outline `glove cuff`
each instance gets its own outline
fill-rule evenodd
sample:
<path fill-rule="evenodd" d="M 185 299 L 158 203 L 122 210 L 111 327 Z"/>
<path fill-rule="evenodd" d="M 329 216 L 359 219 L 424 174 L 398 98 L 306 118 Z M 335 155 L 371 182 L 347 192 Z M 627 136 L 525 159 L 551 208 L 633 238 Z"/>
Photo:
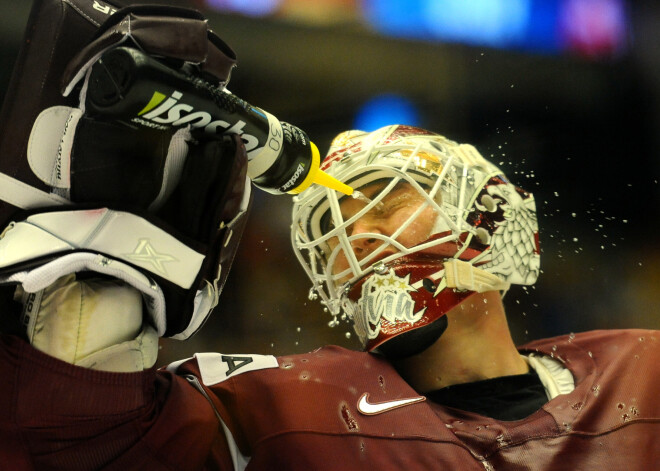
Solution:
<path fill-rule="evenodd" d="M 103 371 L 126 372 L 140 371 L 154 365 L 158 350 L 157 334 L 151 326 L 143 324 L 142 299 L 138 291 L 118 280 L 102 279 L 77 280 L 75 275 L 69 275 L 59 279 L 44 289 L 31 294 L 19 287 L 16 293 L 24 307 L 21 321 L 26 327 L 28 339 L 35 348 L 58 359 L 79 366 Z"/>

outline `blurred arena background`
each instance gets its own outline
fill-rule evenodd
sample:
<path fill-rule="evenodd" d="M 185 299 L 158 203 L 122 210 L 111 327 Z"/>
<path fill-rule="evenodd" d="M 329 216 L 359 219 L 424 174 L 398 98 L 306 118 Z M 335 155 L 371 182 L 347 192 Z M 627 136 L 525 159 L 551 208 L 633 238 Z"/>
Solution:
<path fill-rule="evenodd" d="M 536 195 L 542 245 L 542 277 L 533 288 L 514 287 L 504 299 L 517 343 L 537 338 L 592 329 L 630 327 L 660 328 L 660 253 L 658 232 L 660 209 L 660 3 L 654 0 L 215 0 L 161 1 L 156 3 L 192 6 L 205 12 L 213 28 L 234 48 L 240 61 L 228 88 L 244 99 L 305 130 L 324 153 L 334 134 L 350 128 L 372 129 L 395 121 L 414 124 L 475 145 L 514 181 Z M 266 194 L 255 190 L 255 206 L 219 307 L 200 334 L 187 342 L 163 341 L 159 365 L 200 351 L 245 352 L 281 354 L 307 351 L 330 342 L 355 349 L 359 345 L 348 324 L 329 328 L 330 316 L 307 297 L 310 285 L 291 250 L 289 234 L 291 197 Z M 8 83 L 30 8 L 30 1 L 0 0 L 0 85 Z"/>

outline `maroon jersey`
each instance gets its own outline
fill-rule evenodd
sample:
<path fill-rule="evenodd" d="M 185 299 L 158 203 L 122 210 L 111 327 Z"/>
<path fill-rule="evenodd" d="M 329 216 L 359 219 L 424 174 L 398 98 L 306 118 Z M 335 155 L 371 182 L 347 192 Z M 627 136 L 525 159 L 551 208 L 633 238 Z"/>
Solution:
<path fill-rule="evenodd" d="M 192 360 L 178 366 L 179 373 L 191 373 L 203 379 L 223 420 L 230 430 L 242 454 L 250 457 L 246 469 L 301 470 L 520 470 L 641 470 L 660 469 L 660 375 L 660 332 L 631 330 L 627 331 L 598 331 L 537 341 L 520 348 L 522 353 L 542 353 L 563 362 L 573 375 L 576 388 L 570 393 L 557 396 L 524 420 L 506 422 L 439 405 L 423 398 L 405 382 L 387 362 L 373 355 L 334 347 L 323 348 L 311 353 L 280 358 L 277 367 L 241 373 L 241 368 L 251 366 L 248 358 L 221 357 Z"/>
<path fill-rule="evenodd" d="M 115 373 L 90 370 L 65 363 L 42 353 L 16 337 L 1 335 L 0 340 L 0 376 L 5 378 L 0 389 L 0 469 L 13 471 L 34 470 L 177 470 L 232 469 L 230 455 L 216 417 L 208 401 L 183 378 L 164 371 L 149 370 L 138 373 Z"/>
<path fill-rule="evenodd" d="M 258 470 L 413 470 L 417 469 L 504 470 L 639 470 L 660 469 L 660 418 L 658 366 L 660 332 L 636 331 L 600 331 L 534 342 L 522 348 L 523 352 L 543 353 L 563 361 L 575 377 L 575 391 L 555 398 L 525 420 L 505 422 L 431 403 L 409 387 L 388 363 L 376 356 L 329 346 L 308 354 L 278 358 L 254 355 L 201 354 L 163 370 L 129 374 L 94 371 L 72 366 L 38 352 L 23 341 L 5 335 L 0 340 L 0 372 L 6 379 L 0 393 L 0 461 L 7 470 L 47 469 L 188 470 L 244 468 Z"/>

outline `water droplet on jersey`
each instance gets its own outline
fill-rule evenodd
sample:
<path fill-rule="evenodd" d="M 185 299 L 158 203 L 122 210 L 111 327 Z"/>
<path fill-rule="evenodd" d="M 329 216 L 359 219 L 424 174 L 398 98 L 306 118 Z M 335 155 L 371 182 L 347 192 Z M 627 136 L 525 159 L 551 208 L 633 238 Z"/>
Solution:
<path fill-rule="evenodd" d="M 346 424 L 349 431 L 359 430 L 359 426 L 357 422 L 353 416 L 347 404 L 345 403 L 341 405 L 340 413 L 342 418 Z"/>

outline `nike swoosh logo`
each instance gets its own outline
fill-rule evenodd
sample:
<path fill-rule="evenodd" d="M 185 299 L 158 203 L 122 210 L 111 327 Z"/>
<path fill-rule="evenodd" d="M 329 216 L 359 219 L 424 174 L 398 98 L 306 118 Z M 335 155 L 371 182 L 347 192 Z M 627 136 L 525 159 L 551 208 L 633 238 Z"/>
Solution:
<path fill-rule="evenodd" d="M 370 403 L 368 399 L 370 394 L 364 393 L 359 399 L 357 407 L 359 412 L 365 415 L 374 415 L 390 411 L 394 409 L 421 402 L 426 400 L 426 398 L 422 396 L 397 400 L 374 403 Z"/>

